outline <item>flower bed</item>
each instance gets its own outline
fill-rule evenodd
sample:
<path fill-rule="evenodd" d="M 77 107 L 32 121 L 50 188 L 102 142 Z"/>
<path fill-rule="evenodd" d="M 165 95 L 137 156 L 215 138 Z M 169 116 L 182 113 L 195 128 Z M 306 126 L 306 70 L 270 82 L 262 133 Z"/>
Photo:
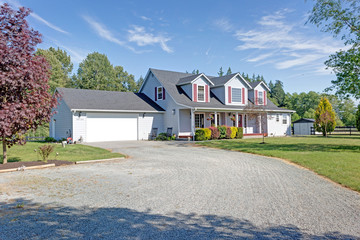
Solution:
<path fill-rule="evenodd" d="M 201 128 L 196 130 L 195 135 L 195 141 L 213 140 L 216 139 L 235 139 L 233 138 L 241 139 L 243 136 L 243 128 L 241 127 L 231 127 L 223 125 L 223 126 L 205 128 Z"/>

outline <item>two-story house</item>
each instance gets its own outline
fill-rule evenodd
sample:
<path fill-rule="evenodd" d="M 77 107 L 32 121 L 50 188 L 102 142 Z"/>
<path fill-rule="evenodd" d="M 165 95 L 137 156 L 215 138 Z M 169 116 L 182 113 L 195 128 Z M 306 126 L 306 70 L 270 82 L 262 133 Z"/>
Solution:
<path fill-rule="evenodd" d="M 223 125 L 244 127 L 244 135 L 256 135 L 281 136 L 290 135 L 291 113 L 295 111 L 279 108 L 268 99 L 269 87 L 263 82 L 247 82 L 239 73 L 218 77 L 214 77 L 203 74 L 193 74 L 153 69 L 149 69 L 138 93 L 58 88 L 57 90 L 62 96 L 57 112 L 52 118 L 50 126 L 50 135 L 56 139 L 71 137 L 76 141 L 81 140 L 85 142 L 126 140 L 148 140 L 152 134 L 169 131 L 181 138 L 194 137 L 195 129 L 200 128 Z"/>

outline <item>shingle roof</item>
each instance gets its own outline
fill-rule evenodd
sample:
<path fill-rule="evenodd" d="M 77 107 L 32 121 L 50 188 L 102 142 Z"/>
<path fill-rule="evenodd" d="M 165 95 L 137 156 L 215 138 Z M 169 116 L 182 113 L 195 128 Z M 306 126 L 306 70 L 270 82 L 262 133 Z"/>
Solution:
<path fill-rule="evenodd" d="M 210 95 L 210 102 L 193 102 L 185 93 L 180 86 L 176 86 L 176 85 L 180 79 L 192 75 L 192 74 L 171 71 L 161 70 L 150 68 L 150 70 L 156 77 L 161 83 L 166 90 L 168 94 L 170 94 L 177 103 L 190 107 L 202 108 L 207 109 L 222 109 L 220 108 L 227 109 L 236 109 L 240 110 L 245 108 L 243 106 L 225 105 L 212 93 Z M 288 111 L 290 110 L 279 108 L 268 99 L 267 102 L 268 103 L 264 108 L 268 110 L 273 110 Z M 250 104 L 254 104 L 250 102 Z"/>
<path fill-rule="evenodd" d="M 294 123 L 298 123 L 311 122 L 315 122 L 315 120 L 314 119 L 306 118 L 303 118 L 299 119 L 293 122 Z"/>
<path fill-rule="evenodd" d="M 202 74 L 194 74 L 196 75 L 191 75 L 186 77 L 180 78 L 178 82 L 177 81 L 177 85 L 180 85 L 178 86 L 190 83 L 195 79 L 201 75 Z"/>
<path fill-rule="evenodd" d="M 143 93 L 123 92 L 111 91 L 93 90 L 81 89 L 57 88 L 58 92 L 61 94 L 62 98 L 70 109 L 78 109 L 101 110 L 138 111 L 164 111 L 161 107 L 154 102 Z"/>
<path fill-rule="evenodd" d="M 234 77 L 237 73 L 233 73 L 235 74 L 226 75 L 219 77 L 209 77 L 212 82 L 213 82 L 215 86 L 221 86 L 228 82 L 230 79 Z"/>

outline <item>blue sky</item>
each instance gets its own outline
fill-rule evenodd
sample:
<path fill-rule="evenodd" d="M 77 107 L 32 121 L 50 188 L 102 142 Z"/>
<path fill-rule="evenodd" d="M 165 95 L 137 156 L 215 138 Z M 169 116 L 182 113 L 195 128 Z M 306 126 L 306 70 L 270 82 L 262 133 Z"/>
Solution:
<path fill-rule="evenodd" d="M 34 1 L 12 0 L 8 3 L 14 6 L 27 6 L 34 12 L 28 18 L 30 25 L 43 34 L 43 42 L 39 48 L 59 47 L 67 51 L 71 56 L 76 70 L 79 63 L 90 53 L 95 51 L 106 54 L 113 65 L 120 65 L 137 79 L 142 75 L 144 76 L 149 67 L 183 72 L 198 69 L 208 75 L 216 75 L 222 65 L 224 72 L 229 67 L 235 72 L 262 74 L 266 81 L 281 79 L 287 92 L 307 92 L 311 90 L 322 92 L 335 77 L 323 64 L 330 54 L 344 47 L 342 41 L 332 38 L 331 33 L 323 33 L 313 25 L 305 24 L 307 15 L 313 4 L 311 0 L 306 1 L 302 0 L 208 1 L 82 1 L 66 0 L 56 1 L 40 0 Z M 6 0 L 0 0 L 1 4 Z"/>

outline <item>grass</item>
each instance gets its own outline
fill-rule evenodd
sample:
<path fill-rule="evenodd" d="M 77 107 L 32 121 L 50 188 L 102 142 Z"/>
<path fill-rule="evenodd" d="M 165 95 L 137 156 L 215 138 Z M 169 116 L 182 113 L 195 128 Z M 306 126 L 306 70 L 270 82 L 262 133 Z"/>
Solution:
<path fill-rule="evenodd" d="M 326 177 L 344 186 L 360 192 L 360 136 L 331 136 L 327 138 L 316 136 L 311 136 L 307 137 L 301 137 L 265 138 L 266 144 L 259 144 L 263 139 L 251 139 L 229 140 L 199 142 L 197 144 L 205 146 L 257 154 L 285 159 L 312 170 L 317 173 Z"/>
<path fill-rule="evenodd" d="M 113 153 L 108 150 L 100 148 L 79 144 L 75 144 L 67 145 L 64 149 L 61 144 L 50 143 L 55 145 L 54 151 L 50 155 L 48 160 L 54 160 L 56 156 L 56 160 L 63 160 L 75 162 L 76 161 L 94 160 L 103 159 L 123 157 L 124 155 L 117 153 Z M 16 162 L 23 161 L 21 162 L 32 161 L 37 161 L 41 159 L 37 152 L 34 151 L 36 148 L 38 152 L 38 147 L 49 143 L 37 142 L 29 142 L 24 145 L 15 145 L 8 150 L 8 162 Z M 2 163 L 2 154 L 1 152 L 0 162 Z M 55 153 L 59 153 L 58 157 Z M 1 148 L 2 150 L 2 144 L 0 144 Z"/>

